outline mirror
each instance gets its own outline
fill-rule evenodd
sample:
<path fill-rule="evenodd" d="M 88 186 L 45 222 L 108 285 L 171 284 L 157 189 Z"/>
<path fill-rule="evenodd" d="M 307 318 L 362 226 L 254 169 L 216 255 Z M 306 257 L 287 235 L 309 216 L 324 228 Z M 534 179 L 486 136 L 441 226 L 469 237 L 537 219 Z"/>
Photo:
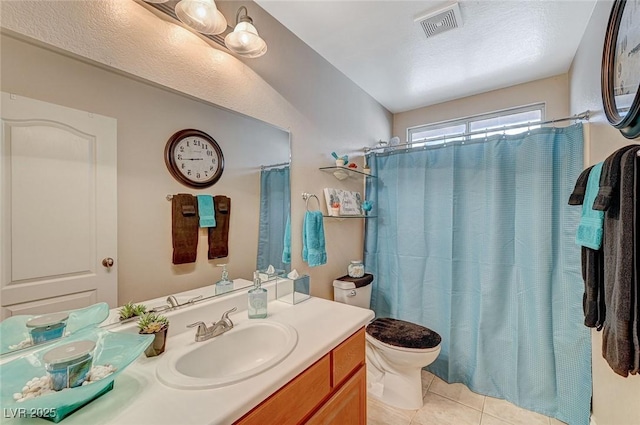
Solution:
<path fill-rule="evenodd" d="M 106 274 L 116 272 L 119 304 L 158 299 L 186 291 L 206 297 L 214 295 L 206 292 L 221 276 L 220 264 L 227 263 L 230 279 L 247 279 L 233 289 L 245 288 L 252 280 L 253 271 L 271 264 L 277 269 L 289 270 L 282 260 L 284 233 L 289 212 L 289 191 L 290 135 L 288 131 L 135 77 L 91 64 L 7 34 L 1 34 L 1 91 L 117 119 L 117 255 L 113 254 L 115 264 Z M 208 246 L 207 229 L 199 229 L 197 260 L 192 264 L 172 265 L 171 203 L 166 197 L 178 193 L 224 195 L 232 199 L 227 257 L 211 260 L 207 258 Z M 184 128 L 196 128 L 209 134 L 222 147 L 225 163 L 224 172 L 216 184 L 206 189 L 194 189 L 184 186 L 172 177 L 163 161 L 164 147 L 171 135 Z M 2 317 L 21 314 L 34 315 L 83 307 L 100 301 L 94 290 L 87 290 L 71 300 L 57 295 L 52 302 L 34 304 L 31 300 L 9 301 L 3 296 Z M 96 273 L 105 273 L 100 265 L 101 255 L 96 262 Z M 39 294 L 33 294 L 33 300 L 38 300 Z M 0 290 L 7 288 L 5 280 Z"/>

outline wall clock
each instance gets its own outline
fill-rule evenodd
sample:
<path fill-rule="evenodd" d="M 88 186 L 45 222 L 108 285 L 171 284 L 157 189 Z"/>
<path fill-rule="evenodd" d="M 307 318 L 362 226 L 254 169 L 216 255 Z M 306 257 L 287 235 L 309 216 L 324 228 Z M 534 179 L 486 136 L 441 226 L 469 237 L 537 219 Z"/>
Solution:
<path fill-rule="evenodd" d="M 608 24 L 606 33 L 603 53 L 601 87 L 604 110 L 608 120 L 616 128 L 627 138 L 631 139 L 640 137 L 640 0 L 616 0 L 613 5 Z"/>
<path fill-rule="evenodd" d="M 209 135 L 201 131 L 193 129 L 186 129 L 177 132 L 170 137 L 165 147 L 165 163 L 172 176 L 185 185 L 194 188 L 204 188 L 212 186 L 220 179 L 224 168 L 224 159 L 222 151 L 217 142 Z"/>

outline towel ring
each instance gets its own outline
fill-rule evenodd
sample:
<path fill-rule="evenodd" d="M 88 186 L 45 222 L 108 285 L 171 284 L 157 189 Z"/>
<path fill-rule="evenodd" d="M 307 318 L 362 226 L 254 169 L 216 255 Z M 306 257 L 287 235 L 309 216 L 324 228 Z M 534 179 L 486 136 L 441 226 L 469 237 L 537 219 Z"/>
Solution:
<path fill-rule="evenodd" d="M 309 211 L 309 201 L 311 198 L 315 198 L 318 204 L 318 212 L 320 209 L 320 203 L 318 197 L 314 194 L 310 194 L 305 192 L 305 193 L 302 194 L 302 198 L 306 201 L 306 210 Z"/>

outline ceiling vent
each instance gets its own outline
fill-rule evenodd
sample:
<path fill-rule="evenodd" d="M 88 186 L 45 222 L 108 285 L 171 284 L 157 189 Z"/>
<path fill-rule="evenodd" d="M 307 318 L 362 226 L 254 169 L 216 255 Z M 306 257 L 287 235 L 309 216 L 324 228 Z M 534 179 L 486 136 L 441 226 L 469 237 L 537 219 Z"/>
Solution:
<path fill-rule="evenodd" d="M 415 19 L 415 22 L 419 23 L 425 32 L 427 39 L 442 33 L 462 26 L 462 22 L 459 5 L 458 3 L 454 3 L 441 9 L 434 11 Z"/>

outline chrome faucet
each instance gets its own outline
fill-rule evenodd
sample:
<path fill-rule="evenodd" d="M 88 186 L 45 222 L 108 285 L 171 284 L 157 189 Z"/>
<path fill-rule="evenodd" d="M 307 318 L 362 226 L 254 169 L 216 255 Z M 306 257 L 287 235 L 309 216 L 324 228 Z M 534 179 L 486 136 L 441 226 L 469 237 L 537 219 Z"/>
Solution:
<path fill-rule="evenodd" d="M 204 297 L 201 295 L 197 296 L 188 300 L 183 304 L 179 304 L 179 303 L 175 297 L 176 296 L 170 295 L 167 299 L 166 301 L 169 307 L 170 308 L 174 308 L 183 306 L 191 304 L 198 300 L 202 299 Z"/>
<path fill-rule="evenodd" d="M 234 324 L 228 316 L 231 313 L 236 311 L 238 307 L 235 307 L 223 313 L 221 319 L 217 322 L 213 323 L 211 327 L 207 327 L 205 323 L 201 321 L 187 325 L 188 328 L 197 327 L 198 328 L 195 335 L 195 342 L 201 342 L 220 335 L 228 331 L 233 328 Z"/>

